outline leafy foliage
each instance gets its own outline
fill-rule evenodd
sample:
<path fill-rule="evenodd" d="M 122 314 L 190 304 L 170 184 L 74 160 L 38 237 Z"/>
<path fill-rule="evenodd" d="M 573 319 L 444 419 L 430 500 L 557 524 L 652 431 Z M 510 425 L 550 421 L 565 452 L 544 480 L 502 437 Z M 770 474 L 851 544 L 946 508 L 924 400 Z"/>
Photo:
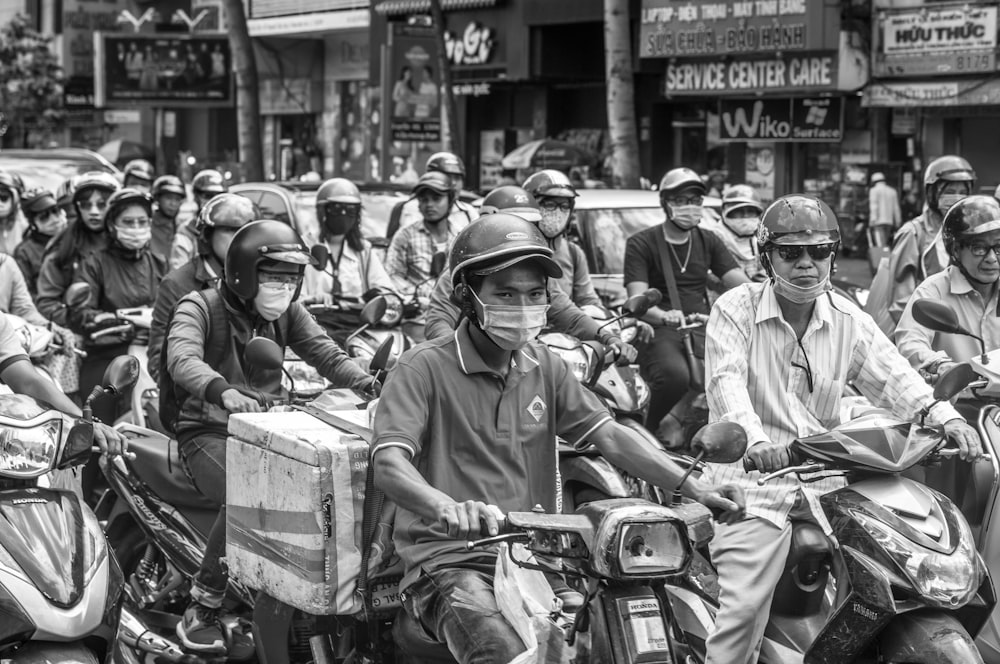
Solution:
<path fill-rule="evenodd" d="M 65 117 L 63 105 L 63 72 L 51 47 L 52 38 L 41 34 L 32 28 L 29 18 L 19 14 L 8 23 L 0 28 L 0 136 L 14 143 L 24 143 L 29 131 L 35 131 L 44 135 L 60 129 Z"/>

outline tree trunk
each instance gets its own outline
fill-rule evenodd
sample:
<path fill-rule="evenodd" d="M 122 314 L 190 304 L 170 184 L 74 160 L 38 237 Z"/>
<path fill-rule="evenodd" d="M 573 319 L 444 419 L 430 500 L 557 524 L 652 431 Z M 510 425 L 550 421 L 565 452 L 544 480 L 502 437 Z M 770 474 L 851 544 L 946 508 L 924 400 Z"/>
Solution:
<path fill-rule="evenodd" d="M 223 0 L 228 20 L 229 39 L 233 60 L 233 71 L 236 82 L 236 94 L 239 152 L 239 157 L 243 172 L 243 176 L 246 181 L 264 181 L 262 153 L 258 76 L 251 38 L 249 34 L 242 0 Z"/>
<path fill-rule="evenodd" d="M 448 132 L 442 135 L 443 150 L 452 152 L 464 160 L 463 143 L 458 123 L 457 110 L 454 95 L 450 65 L 446 50 L 444 34 L 446 29 L 440 0 L 430 0 L 430 7 L 438 50 L 438 60 L 443 90 L 442 101 L 447 118 Z"/>
<path fill-rule="evenodd" d="M 628 0 L 604 0 L 606 73 L 608 126 L 612 151 L 612 185 L 617 188 L 639 188 L 640 171 L 637 127 L 635 115 L 635 100 Z"/>

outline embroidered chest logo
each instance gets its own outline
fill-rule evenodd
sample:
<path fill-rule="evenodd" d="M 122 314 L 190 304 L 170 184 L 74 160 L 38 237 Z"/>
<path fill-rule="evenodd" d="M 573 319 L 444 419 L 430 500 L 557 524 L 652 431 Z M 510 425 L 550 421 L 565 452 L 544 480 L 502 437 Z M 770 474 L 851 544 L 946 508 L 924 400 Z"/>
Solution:
<path fill-rule="evenodd" d="M 530 415 L 534 418 L 536 422 L 540 422 L 544 415 L 547 408 L 546 404 L 539 395 L 536 395 L 532 401 L 528 405 L 526 409 Z"/>

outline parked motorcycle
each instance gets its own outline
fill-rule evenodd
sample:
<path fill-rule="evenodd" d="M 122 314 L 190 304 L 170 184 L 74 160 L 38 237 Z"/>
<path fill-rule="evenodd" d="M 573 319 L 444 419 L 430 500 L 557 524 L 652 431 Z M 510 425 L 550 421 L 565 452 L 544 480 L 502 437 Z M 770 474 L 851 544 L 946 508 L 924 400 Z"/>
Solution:
<path fill-rule="evenodd" d="M 840 663 L 858 661 L 970 664 L 983 661 L 973 641 L 997 603 L 991 580 L 982 558 L 976 553 L 972 530 L 950 499 L 904 476 L 923 464 L 933 464 L 958 452 L 946 447 L 942 430 L 895 421 L 885 414 L 873 413 L 824 433 L 797 439 L 788 450 L 793 465 L 759 478 L 758 485 L 792 473 L 800 476 L 831 472 L 846 477 L 848 486 L 818 497 L 824 519 L 831 525 L 836 547 L 813 521 L 793 521 L 791 547 L 775 594 L 761 652 L 761 661 L 771 664 L 790 662 Z M 704 643 L 714 626 L 718 587 L 708 553 L 704 552 L 690 571 L 666 587 L 675 635 L 684 648 L 677 654 L 693 662 L 705 661 Z M 746 470 L 754 470 L 750 459 L 744 459 Z"/>

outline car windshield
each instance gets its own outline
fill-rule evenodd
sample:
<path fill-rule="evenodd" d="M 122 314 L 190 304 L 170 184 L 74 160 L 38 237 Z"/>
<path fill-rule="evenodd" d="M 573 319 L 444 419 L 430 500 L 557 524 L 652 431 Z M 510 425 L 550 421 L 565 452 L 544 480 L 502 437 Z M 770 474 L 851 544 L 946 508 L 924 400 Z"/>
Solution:
<path fill-rule="evenodd" d="M 588 245 L 595 262 L 591 267 L 594 274 L 622 274 L 624 270 L 624 259 L 626 240 L 634 233 L 663 222 L 663 212 L 660 208 L 648 207 L 639 208 L 613 208 L 576 210 L 576 221 Z"/>
<path fill-rule="evenodd" d="M 16 157 L 0 154 L 0 170 L 18 173 L 24 181 L 27 189 L 38 187 L 43 187 L 54 192 L 65 180 L 85 172 L 97 170 L 112 173 L 112 170 L 95 161 L 81 161 L 70 159 L 48 159 Z"/>

